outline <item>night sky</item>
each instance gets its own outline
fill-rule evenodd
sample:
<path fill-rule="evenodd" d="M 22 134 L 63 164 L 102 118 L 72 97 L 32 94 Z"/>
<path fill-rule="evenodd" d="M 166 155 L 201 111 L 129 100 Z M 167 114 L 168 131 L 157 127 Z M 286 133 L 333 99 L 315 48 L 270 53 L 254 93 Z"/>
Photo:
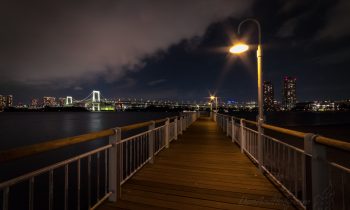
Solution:
<path fill-rule="evenodd" d="M 189 100 L 205 100 L 209 93 L 215 93 L 223 100 L 247 101 L 256 99 L 256 61 L 254 49 L 245 55 L 240 57 L 227 54 L 228 47 L 237 39 L 243 39 L 254 45 L 257 41 L 256 26 L 248 23 L 242 29 L 243 33 L 240 38 L 235 34 L 240 21 L 248 17 L 254 17 L 261 22 L 262 28 L 264 80 L 271 80 L 275 87 L 275 98 L 281 99 L 282 77 L 287 76 L 297 77 L 297 100 L 300 101 L 350 98 L 350 4 L 350 0 L 270 0 L 266 1 L 240 0 L 105 0 L 94 1 L 82 0 L 39 1 L 17 0 L 1 0 L 0 12 L 0 95 L 13 94 L 16 102 L 29 102 L 31 98 L 40 98 L 45 95 L 58 97 L 70 95 L 77 99 L 85 98 L 93 89 L 101 90 L 103 97 L 114 98 L 139 98 Z"/>

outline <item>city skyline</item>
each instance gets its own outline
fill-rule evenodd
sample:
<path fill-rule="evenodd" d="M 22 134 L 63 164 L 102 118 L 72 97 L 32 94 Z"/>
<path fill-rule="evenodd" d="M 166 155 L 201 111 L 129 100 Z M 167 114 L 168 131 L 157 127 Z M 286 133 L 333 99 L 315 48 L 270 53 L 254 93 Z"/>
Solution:
<path fill-rule="evenodd" d="M 312 1 L 292 1 L 284 2 L 277 0 L 262 3 L 258 1 L 210 1 L 172 2 L 170 11 L 167 3 L 160 2 L 151 8 L 146 1 L 135 2 L 130 1 L 91 3 L 85 4 L 63 2 L 59 5 L 28 3 L 21 4 L 21 12 L 14 16 L 19 4 L 14 2 L 8 2 L 3 5 L 0 19 L 6 33 L 0 35 L 0 70 L 2 74 L 0 81 L 0 92 L 5 95 L 14 94 L 16 101 L 26 101 L 46 95 L 64 96 L 73 94 L 78 98 L 83 97 L 93 89 L 98 89 L 109 96 L 147 98 L 170 98 L 176 100 L 200 100 L 211 92 L 224 98 L 229 98 L 239 101 L 256 100 L 256 75 L 254 49 L 245 57 L 229 56 L 226 50 L 237 38 L 236 32 L 238 23 L 247 16 L 255 17 L 261 22 L 264 48 L 263 79 L 274 83 L 276 93 L 282 93 L 282 76 L 289 75 L 298 78 L 298 101 L 323 100 L 336 100 L 349 98 L 350 86 L 347 79 L 350 75 L 348 68 L 350 60 L 349 36 L 350 32 L 347 22 L 349 14 L 342 9 L 350 7 L 346 0 L 335 1 L 325 0 L 316 2 Z M 248 24 L 245 27 L 247 41 L 252 44 L 256 43 L 255 29 Z M 117 16 L 119 9 L 123 10 L 123 14 L 139 14 L 128 16 Z M 281 95 L 277 94 L 275 99 L 282 100 Z M 181 18 L 172 25 L 173 19 Z M 315 22 L 321 16 L 326 18 Z M 101 8 L 111 8 L 106 11 Z"/>

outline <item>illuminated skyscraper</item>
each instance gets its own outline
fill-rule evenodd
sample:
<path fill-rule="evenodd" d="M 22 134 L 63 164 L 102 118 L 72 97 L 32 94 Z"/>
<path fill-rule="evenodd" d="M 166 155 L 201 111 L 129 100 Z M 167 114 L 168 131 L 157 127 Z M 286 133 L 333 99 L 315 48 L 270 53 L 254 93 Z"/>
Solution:
<path fill-rule="evenodd" d="M 38 99 L 35 99 L 35 98 L 31 100 L 31 107 L 33 108 L 37 108 L 39 104 L 39 103 Z"/>
<path fill-rule="evenodd" d="M 5 97 L 1 95 L 0 96 L 0 111 L 2 111 L 4 109 L 5 105 Z"/>
<path fill-rule="evenodd" d="M 43 97 L 43 106 L 48 106 L 52 107 L 56 106 L 56 98 L 54 97 Z"/>
<path fill-rule="evenodd" d="M 13 105 L 13 96 L 12 95 L 8 95 L 6 96 L 5 97 L 5 107 L 12 107 Z"/>
<path fill-rule="evenodd" d="M 273 111 L 274 109 L 274 93 L 273 84 L 269 81 L 264 81 L 263 89 L 264 103 L 264 109 L 267 111 Z"/>
<path fill-rule="evenodd" d="M 58 100 L 58 105 L 61 107 L 65 106 L 66 102 L 66 98 L 62 97 L 61 96 Z"/>
<path fill-rule="evenodd" d="M 296 102 L 296 78 L 286 76 L 285 78 L 284 76 L 283 89 L 283 105 L 286 110 L 290 110 L 295 106 Z"/>

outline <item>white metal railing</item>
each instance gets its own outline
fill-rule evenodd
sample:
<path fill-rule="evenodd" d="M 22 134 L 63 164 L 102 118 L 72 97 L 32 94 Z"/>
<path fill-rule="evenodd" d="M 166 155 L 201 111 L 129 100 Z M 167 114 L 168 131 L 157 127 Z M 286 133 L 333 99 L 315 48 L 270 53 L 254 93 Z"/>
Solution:
<path fill-rule="evenodd" d="M 280 140 L 262 133 L 263 139 L 262 147 L 263 154 L 260 163 L 258 153 L 258 132 L 251 127 L 246 126 L 246 122 L 257 125 L 253 122 L 231 116 L 219 114 L 214 114 L 213 116 L 218 125 L 226 134 L 232 138 L 232 142 L 237 143 L 241 148 L 242 153 L 245 153 L 255 164 L 260 165 L 264 173 L 290 198 L 300 207 L 306 209 L 350 209 L 350 203 L 348 195 L 350 194 L 350 170 L 349 165 L 344 165 L 330 161 L 327 155 L 327 150 L 334 149 L 328 146 L 316 142 L 317 135 L 311 134 L 305 134 L 300 132 L 296 132 L 295 136 L 300 136 L 301 133 L 304 140 L 304 148 L 299 148 L 288 144 Z M 285 134 L 294 132 L 295 131 L 289 130 Z M 279 128 L 282 131 L 287 129 Z"/>
<path fill-rule="evenodd" d="M 48 200 L 46 209 L 51 210 L 56 208 L 57 196 L 62 196 L 63 209 L 96 209 L 104 200 L 116 201 L 120 198 L 121 190 L 121 186 L 146 164 L 154 162 L 154 157 L 162 150 L 169 147 L 170 142 L 175 139 L 191 124 L 200 116 L 195 112 L 187 112 L 178 117 L 172 118 L 164 120 L 164 124 L 157 127 L 154 121 L 149 125 L 147 131 L 122 139 L 121 137 L 122 127 L 114 128 L 114 135 L 109 135 L 109 143 L 106 145 L 91 151 L 48 166 L 1 183 L 0 184 L 0 193 L 2 193 L 2 199 L 0 199 L 0 209 L 5 210 L 14 209 L 11 200 L 11 196 L 19 196 L 11 194 L 11 189 L 24 182 L 28 187 L 27 197 L 28 201 L 26 209 L 32 210 L 35 209 L 36 192 L 35 187 L 48 187 Z M 56 189 L 62 184 L 55 175 L 62 168 L 64 172 L 63 183 L 64 189 L 62 193 Z M 46 174 L 48 177 L 47 184 L 41 184 L 36 186 L 37 179 L 41 178 L 40 182 L 43 181 L 41 176 Z M 77 199 L 73 203 L 68 203 L 71 195 Z M 38 190 L 44 191 L 43 188 Z"/>

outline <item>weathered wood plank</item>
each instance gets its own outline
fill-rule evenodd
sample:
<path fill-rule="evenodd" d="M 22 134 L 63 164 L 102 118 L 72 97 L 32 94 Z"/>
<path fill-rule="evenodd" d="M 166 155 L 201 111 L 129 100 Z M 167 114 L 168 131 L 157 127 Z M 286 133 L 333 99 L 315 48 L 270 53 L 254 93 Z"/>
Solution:
<path fill-rule="evenodd" d="M 259 171 L 246 156 L 240 153 L 240 149 L 227 138 L 223 133 L 219 131 L 215 123 L 205 118 L 201 118 L 191 126 L 177 141 L 173 141 L 169 149 L 162 151 L 156 158 L 154 164 L 148 164 L 126 183 L 122 186 L 122 202 L 118 204 L 107 203 L 100 207 L 101 210 L 121 209 L 140 209 L 159 208 L 163 209 L 167 208 L 172 209 L 295 209 L 288 201 Z"/>

